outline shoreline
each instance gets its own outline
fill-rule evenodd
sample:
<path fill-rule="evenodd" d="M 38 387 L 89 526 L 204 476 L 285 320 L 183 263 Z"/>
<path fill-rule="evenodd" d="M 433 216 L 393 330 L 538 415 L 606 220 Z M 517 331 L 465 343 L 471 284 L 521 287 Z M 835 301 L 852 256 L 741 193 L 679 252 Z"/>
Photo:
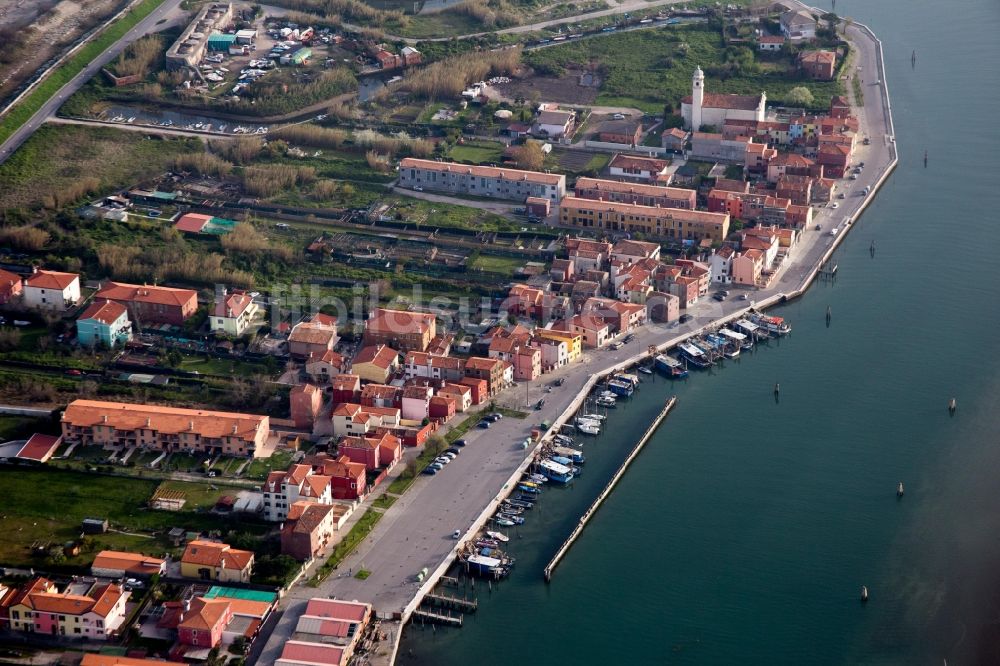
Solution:
<path fill-rule="evenodd" d="M 872 175 L 869 195 L 852 198 L 851 214 L 842 209 L 836 217 L 826 208 L 819 213 L 828 228 L 835 218 L 842 231 L 833 237 L 806 229 L 794 255 L 787 260 L 763 298 L 737 307 L 737 300 L 716 304 L 706 301 L 695 306 L 695 320 L 668 331 L 648 325 L 637 331 L 634 345 L 643 351 L 625 356 L 606 349 L 585 351 L 584 360 L 560 370 L 556 375 L 568 379 L 567 391 L 553 395 L 549 407 L 533 416 L 552 425 L 528 451 L 503 445 L 508 437 L 522 441 L 524 425 L 505 418 L 480 442 L 472 442 L 466 454 L 455 461 L 454 484 L 419 481 L 390 509 L 366 543 L 340 566 L 365 565 L 375 574 L 362 584 L 351 578 L 332 578 L 318 588 L 291 587 L 287 595 L 287 604 L 251 663 L 268 663 L 280 653 L 280 645 L 290 636 L 307 598 L 322 596 L 360 599 L 372 602 L 389 638 L 384 652 L 371 654 L 372 664 L 394 664 L 404 628 L 426 594 L 430 593 L 458 556 L 457 546 L 482 529 L 534 459 L 545 441 L 577 412 L 595 385 L 609 375 L 627 369 L 648 358 L 652 347 L 658 353 L 698 334 L 744 316 L 751 309 L 761 311 L 804 295 L 898 164 L 881 43 L 867 25 L 853 24 L 847 31 L 863 61 L 881 75 L 879 95 L 870 95 L 866 105 L 854 107 L 865 133 L 872 138 L 871 146 L 861 148 Z M 457 541 L 439 534 L 441 521 L 465 528 Z M 419 586 L 406 572 L 415 573 L 425 566 L 430 572 Z M 406 549 L 407 557 L 399 559 L 400 549 Z"/>
<path fill-rule="evenodd" d="M 890 159 L 857 208 L 848 218 L 843 232 L 837 235 L 819 259 L 812 264 L 807 274 L 796 288 L 790 292 L 779 292 L 751 305 L 710 321 L 697 329 L 672 338 L 655 346 L 657 353 L 661 353 L 710 328 L 714 328 L 745 316 L 751 310 L 760 311 L 802 297 L 812 285 L 822 268 L 832 257 L 898 165 L 898 158 L 881 41 L 867 25 L 854 22 L 853 26 L 874 42 L 880 79 L 880 95 L 885 112 L 883 116 L 886 126 L 886 142 L 890 155 Z M 504 488 L 513 487 L 547 440 L 576 413 L 595 385 L 611 374 L 627 370 L 649 357 L 650 351 L 646 350 L 598 373 L 592 375 L 563 412 L 552 424 L 526 458 L 510 477 Z M 431 592 L 456 559 L 457 546 L 449 555 L 428 577 L 404 611 L 388 663 L 394 664 L 402 635 L 409 618 L 427 593 Z M 464 542 L 483 528 L 507 494 L 502 491 L 486 506 L 477 519 L 462 536 L 458 543 Z M 801 2 L 802 7 L 819 11 Z M 790 265 L 785 268 L 786 272 L 791 269 Z"/>

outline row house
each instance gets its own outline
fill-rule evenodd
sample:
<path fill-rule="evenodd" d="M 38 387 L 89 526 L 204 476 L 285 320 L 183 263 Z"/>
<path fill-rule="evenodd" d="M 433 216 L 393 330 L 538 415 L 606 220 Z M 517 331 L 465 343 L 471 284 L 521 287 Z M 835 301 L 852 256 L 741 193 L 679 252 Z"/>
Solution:
<path fill-rule="evenodd" d="M 358 376 L 364 381 L 373 382 L 382 384 L 388 381 L 400 369 L 399 352 L 383 344 L 375 344 L 363 348 L 359 351 L 352 364 L 352 373 Z"/>
<path fill-rule="evenodd" d="M 824 173 L 832 178 L 843 178 L 846 176 L 850 166 L 850 159 L 853 151 L 850 145 L 826 143 L 820 146 L 818 151 L 817 160 L 819 164 L 823 165 Z"/>
<path fill-rule="evenodd" d="M 404 157 L 399 166 L 399 186 L 409 188 L 419 188 L 450 193 L 492 197 L 523 202 L 529 197 L 543 198 L 553 202 L 559 201 L 566 193 L 566 180 L 564 175 L 513 169 L 482 166 L 472 166 L 455 163 Z"/>
<path fill-rule="evenodd" d="M 789 134 L 789 123 L 781 121 L 770 121 L 764 120 L 727 118 L 721 130 L 724 138 L 731 139 L 741 136 L 747 136 L 763 144 L 782 145 L 787 145 L 790 139 Z"/>
<path fill-rule="evenodd" d="M 472 388 L 466 385 L 448 382 L 437 391 L 437 396 L 449 398 L 453 400 L 455 404 L 456 412 L 463 413 L 473 406 L 473 401 Z"/>
<path fill-rule="evenodd" d="M 554 259 L 551 264 L 549 274 L 551 279 L 556 282 L 565 282 L 571 280 L 575 273 L 575 263 L 571 257 L 566 259 Z"/>
<path fill-rule="evenodd" d="M 691 153 L 692 157 L 730 162 L 741 165 L 745 164 L 748 145 L 752 142 L 749 136 L 738 136 L 731 138 L 727 138 L 720 133 L 693 132 L 692 137 L 692 146 Z"/>
<path fill-rule="evenodd" d="M 467 376 L 458 382 L 458 384 L 470 388 L 472 405 L 480 405 L 490 397 L 488 380 L 475 377 Z"/>
<path fill-rule="evenodd" d="M 629 303 L 644 303 L 647 295 L 651 289 L 650 280 L 653 273 L 653 268 L 647 268 L 640 264 L 633 264 L 622 267 L 613 279 L 614 294 L 618 300 Z M 644 260 L 654 266 L 659 262 L 652 260 Z"/>
<path fill-rule="evenodd" d="M 783 175 L 778 178 L 776 185 L 776 195 L 780 198 L 787 198 L 795 205 L 808 205 L 811 203 L 813 196 L 812 190 L 815 179 L 808 176 L 796 175 Z"/>
<path fill-rule="evenodd" d="M 554 330 L 551 328 L 537 328 L 534 332 L 534 336 L 536 340 L 551 340 L 564 343 L 566 346 L 566 363 L 569 364 L 576 362 L 582 359 L 583 340 L 581 335 L 562 330 Z"/>
<path fill-rule="evenodd" d="M 612 333 L 610 323 L 601 316 L 591 314 L 585 315 L 579 314 L 554 323 L 551 328 L 552 331 L 561 331 L 573 334 L 579 337 L 583 346 L 590 348 L 603 348 L 611 337 Z"/>
<path fill-rule="evenodd" d="M 639 232 L 650 235 L 679 240 L 698 240 L 707 239 L 713 242 L 721 242 L 728 235 L 730 219 L 728 214 L 680 209 L 653 207 L 596 201 L 566 196 L 560 204 L 561 223 L 566 226 L 575 226 L 594 229 L 605 229 L 610 231 Z"/>
<path fill-rule="evenodd" d="M 611 201 L 669 208 L 695 209 L 696 205 L 696 191 L 692 189 L 661 186 L 582 177 L 575 182 L 574 194 L 580 198 Z"/>
<path fill-rule="evenodd" d="M 166 452 L 197 451 L 201 453 L 256 457 L 269 436 L 269 416 L 204 410 L 196 410 L 161 406 L 85 400 L 73 400 L 63 412 L 61 418 L 62 435 L 65 442 L 86 445 L 99 445 L 106 448 L 119 447 L 136 447 Z"/>
<path fill-rule="evenodd" d="M 403 388 L 401 400 L 401 418 L 407 420 L 420 422 L 429 417 L 429 403 L 434 394 L 433 388 L 426 386 L 410 385 Z"/>
<path fill-rule="evenodd" d="M 778 154 L 777 150 L 762 143 L 752 143 L 748 144 L 745 156 L 744 167 L 749 174 L 765 174 L 771 160 L 775 158 Z"/>
<path fill-rule="evenodd" d="M 647 311 L 644 304 L 624 303 L 616 300 L 605 298 L 591 298 L 584 306 L 581 312 L 582 316 L 599 316 L 610 325 L 612 334 L 626 335 L 646 323 Z"/>
<path fill-rule="evenodd" d="M 352 374 L 342 374 L 332 377 L 330 382 L 331 386 L 331 400 L 333 405 L 338 405 L 342 403 L 359 403 L 361 398 L 361 386 L 360 377 Z"/>
<path fill-rule="evenodd" d="M 458 381 L 465 376 L 464 365 L 464 360 L 448 356 L 433 355 L 423 352 L 416 352 L 410 351 L 406 356 L 404 364 L 404 376 L 407 380 L 422 378 L 446 381 Z"/>
<path fill-rule="evenodd" d="M 118 584 L 95 584 L 84 594 L 61 593 L 53 582 L 38 576 L 28 582 L 10 597 L 5 610 L 10 629 L 15 632 L 36 633 L 47 636 L 66 637 L 90 640 L 107 640 L 116 635 L 126 618 L 126 604 L 130 595 Z"/>
<path fill-rule="evenodd" d="M 361 405 L 365 407 L 378 408 L 401 408 L 404 388 L 400 386 L 380 384 L 367 384 L 362 387 L 361 394 Z"/>
<path fill-rule="evenodd" d="M 336 447 L 338 455 L 347 457 L 351 462 L 363 464 L 367 470 L 372 471 L 381 468 L 391 468 L 402 459 L 402 444 L 397 436 L 386 433 L 379 435 L 353 436 L 343 438 Z"/>
<path fill-rule="evenodd" d="M 536 347 L 525 344 L 518 346 L 510 361 L 513 366 L 513 380 L 520 381 L 533 381 L 539 377 L 542 373 L 542 365 L 541 350 Z"/>
<path fill-rule="evenodd" d="M 727 244 L 712 252 L 709 256 L 707 261 L 710 271 L 710 280 L 714 283 L 727 284 L 731 282 L 731 265 L 732 259 L 735 254 L 735 250 L 732 246 Z"/>
<path fill-rule="evenodd" d="M 534 337 L 531 342 L 532 346 L 540 350 L 541 372 L 548 373 L 565 366 L 569 364 L 569 352 L 567 340 L 549 337 Z"/>
<path fill-rule="evenodd" d="M 608 242 L 577 238 L 567 238 L 565 242 L 566 249 L 569 259 L 573 262 L 576 273 L 582 273 L 591 270 L 602 270 L 609 264 L 613 245 Z"/>
<path fill-rule="evenodd" d="M 627 266 L 648 259 L 656 261 L 660 259 L 661 248 L 660 244 L 656 243 L 626 239 L 617 242 L 613 247 L 611 255 L 612 262 L 617 264 Z"/>
<path fill-rule="evenodd" d="M 639 180 L 665 185 L 670 185 L 670 177 L 668 172 L 669 160 L 621 154 L 616 154 L 610 159 L 608 167 L 611 177 Z"/>
<path fill-rule="evenodd" d="M 759 285 L 762 273 L 765 267 L 765 260 L 764 251 L 757 249 L 748 249 L 741 252 L 737 252 L 733 258 L 732 263 L 732 283 L 737 284 L 755 286 Z"/>
<path fill-rule="evenodd" d="M 265 519 L 272 522 L 279 522 L 284 520 L 292 503 L 299 501 L 315 502 L 329 505 L 332 501 L 330 477 L 316 474 L 309 464 L 294 464 L 286 471 L 271 471 L 262 487 Z"/>
<path fill-rule="evenodd" d="M 198 307 L 197 294 L 194 290 L 173 288 L 153 285 L 139 285 L 115 282 L 108 282 L 93 295 L 95 299 L 112 300 L 128 308 L 130 317 L 140 328 L 148 325 L 159 324 L 182 326 L 187 319 L 195 314 Z"/>
<path fill-rule="evenodd" d="M 336 459 L 325 453 L 312 457 L 309 461 L 315 471 L 330 478 L 332 497 L 337 500 L 357 501 L 367 494 L 367 474 L 365 464 L 353 462 L 345 455 L 339 455 Z"/>
<path fill-rule="evenodd" d="M 395 427 L 399 425 L 400 417 L 400 409 L 396 407 L 366 407 L 358 404 L 348 403 L 341 403 L 335 407 L 332 413 L 332 421 L 333 435 L 337 437 L 350 436 L 362 436 L 380 427 Z"/>
<path fill-rule="evenodd" d="M 428 415 L 430 420 L 440 423 L 446 422 L 453 418 L 457 412 L 457 402 L 454 397 L 445 395 L 436 395 L 430 398 L 428 405 Z"/>
<path fill-rule="evenodd" d="M 812 175 L 812 168 L 815 164 L 814 161 L 802 155 L 795 153 L 782 153 L 769 161 L 767 169 L 767 180 L 771 183 L 777 183 L 780 177 L 786 175 Z"/>
<path fill-rule="evenodd" d="M 437 334 L 436 319 L 434 314 L 380 308 L 376 308 L 365 323 L 364 341 L 366 345 L 386 345 L 403 353 L 411 351 L 426 351 Z"/>
<path fill-rule="evenodd" d="M 505 380 L 505 362 L 498 358 L 471 357 L 467 359 L 465 369 L 466 377 L 486 381 L 488 397 L 493 397 L 509 385 Z"/>
<path fill-rule="evenodd" d="M 295 427 L 311 431 L 322 409 L 323 401 L 323 391 L 318 387 L 311 384 L 299 384 L 292 387 L 289 394 L 290 415 Z"/>

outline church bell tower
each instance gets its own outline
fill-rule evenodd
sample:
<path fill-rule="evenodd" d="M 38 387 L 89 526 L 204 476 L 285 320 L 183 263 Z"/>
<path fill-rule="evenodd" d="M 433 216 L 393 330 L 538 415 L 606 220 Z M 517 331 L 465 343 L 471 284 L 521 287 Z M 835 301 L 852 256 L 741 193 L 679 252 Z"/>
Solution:
<path fill-rule="evenodd" d="M 700 131 L 702 123 L 702 115 L 704 96 L 704 74 L 699 65 L 695 71 L 692 80 L 691 129 L 694 132 Z"/>

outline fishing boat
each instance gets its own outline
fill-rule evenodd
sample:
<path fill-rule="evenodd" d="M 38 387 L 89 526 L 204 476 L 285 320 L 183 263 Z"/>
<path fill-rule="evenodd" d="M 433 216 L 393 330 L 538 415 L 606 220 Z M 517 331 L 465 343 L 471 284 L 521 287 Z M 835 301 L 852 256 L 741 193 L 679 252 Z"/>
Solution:
<path fill-rule="evenodd" d="M 558 434 L 553 435 L 553 440 L 559 444 L 565 446 L 571 446 L 574 444 L 574 440 L 570 437 L 564 435 Z"/>
<path fill-rule="evenodd" d="M 738 345 L 730 348 L 723 352 L 725 357 L 731 359 L 735 359 L 740 355 L 741 349 Z"/>
<path fill-rule="evenodd" d="M 617 408 L 616 400 L 613 398 L 605 397 L 601 397 L 596 400 L 596 404 L 603 407 L 608 408 Z"/>
<path fill-rule="evenodd" d="M 597 426 L 586 424 L 581 424 L 577 426 L 577 427 L 580 432 L 584 434 L 591 435 L 595 436 L 600 434 L 600 430 Z"/>
<path fill-rule="evenodd" d="M 549 459 L 539 462 L 539 468 L 549 479 L 558 483 L 569 483 L 573 478 L 572 467 Z M 568 462 L 572 462 L 564 458 Z"/>
<path fill-rule="evenodd" d="M 744 318 L 733 323 L 734 327 L 754 341 L 768 338 L 769 337 L 766 331 L 752 321 Z"/>
<path fill-rule="evenodd" d="M 507 507 L 513 507 L 518 508 L 524 510 L 529 510 L 533 507 L 533 503 L 527 501 L 507 499 L 502 504 L 503 510 L 506 510 Z"/>
<path fill-rule="evenodd" d="M 637 369 L 640 372 L 644 374 L 651 375 L 653 374 L 653 370 L 647 366 L 638 366 Z"/>
<path fill-rule="evenodd" d="M 790 326 L 782 317 L 771 316 L 760 314 L 752 314 L 750 317 L 751 321 L 761 327 L 771 335 L 777 337 L 787 335 L 791 330 Z"/>
<path fill-rule="evenodd" d="M 527 476 L 526 481 L 527 483 L 538 484 L 542 484 L 546 482 L 547 478 L 540 474 L 531 474 Z"/>
<path fill-rule="evenodd" d="M 481 548 L 496 548 L 499 546 L 499 542 L 495 540 L 489 539 L 480 539 L 475 542 L 476 547 Z"/>
<path fill-rule="evenodd" d="M 517 506 L 522 506 L 527 509 L 529 509 L 533 507 L 537 498 L 536 496 L 528 494 L 519 494 L 512 499 L 508 500 L 508 502 Z"/>
<path fill-rule="evenodd" d="M 639 386 L 641 382 L 640 378 L 636 375 L 628 373 L 616 373 L 613 377 L 614 380 L 623 382 L 631 384 L 634 388 Z"/>
<path fill-rule="evenodd" d="M 524 513 L 525 509 L 521 507 L 516 507 L 512 505 L 504 505 L 501 510 L 505 516 L 519 516 Z"/>
<path fill-rule="evenodd" d="M 656 368 L 671 378 L 678 379 L 687 377 L 688 373 L 679 360 L 666 354 L 660 354 L 654 357 L 654 363 Z"/>
<path fill-rule="evenodd" d="M 584 426 L 596 428 L 599 430 L 602 424 L 600 422 L 582 418 L 578 418 L 576 422 L 577 427 Z"/>
<path fill-rule="evenodd" d="M 499 542 L 503 542 L 505 543 L 509 541 L 509 537 L 501 532 L 491 531 L 486 531 L 486 535 L 490 538 L 495 540 Z"/>
<path fill-rule="evenodd" d="M 503 565 L 503 561 L 498 558 L 477 554 L 469 556 L 466 560 L 466 563 L 469 573 L 482 576 L 493 577 L 498 577 L 506 575 L 508 571 Z"/>
<path fill-rule="evenodd" d="M 689 342 L 679 343 L 677 348 L 683 357 L 691 364 L 698 368 L 708 368 L 712 363 L 707 357 L 704 351 L 695 345 Z"/>
<path fill-rule="evenodd" d="M 604 390 L 597 396 L 599 397 L 615 399 L 618 395 L 616 393 L 610 390 Z"/>
<path fill-rule="evenodd" d="M 540 494 L 541 490 L 534 486 L 528 486 L 523 484 L 519 484 L 518 489 L 523 492 L 530 494 Z"/>
<path fill-rule="evenodd" d="M 719 335 L 723 336 L 729 340 L 733 344 L 742 350 L 748 350 L 752 349 L 752 340 L 747 335 L 725 328 L 719 329 Z"/>
<path fill-rule="evenodd" d="M 506 519 L 498 515 L 493 518 L 493 522 L 498 525 L 506 527 L 510 527 L 516 525 L 512 520 Z"/>
<path fill-rule="evenodd" d="M 519 525 L 524 524 L 525 520 L 522 516 L 518 515 L 514 515 L 503 512 L 497 515 L 501 518 L 506 519 L 512 521 L 515 525 Z"/>
<path fill-rule="evenodd" d="M 615 380 L 610 380 L 608 383 L 608 388 L 618 396 L 630 397 L 634 391 L 634 387 L 631 383 Z"/>
<path fill-rule="evenodd" d="M 557 446 L 552 449 L 554 454 L 570 459 L 574 463 L 581 464 L 587 461 L 582 451 L 568 447 L 562 446 Z"/>

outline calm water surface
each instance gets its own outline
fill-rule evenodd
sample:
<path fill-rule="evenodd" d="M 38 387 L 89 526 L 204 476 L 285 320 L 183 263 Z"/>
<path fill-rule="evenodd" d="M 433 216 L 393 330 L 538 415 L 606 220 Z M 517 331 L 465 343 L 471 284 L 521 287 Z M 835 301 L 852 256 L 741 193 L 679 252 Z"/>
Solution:
<path fill-rule="evenodd" d="M 1000 296 L 996 271 L 1000 249 L 1000 134 L 996 120 L 1000 104 L 1000 5 L 995 1 L 839 0 L 836 12 L 869 24 L 883 40 L 902 164 L 837 254 L 841 275 L 779 312 L 793 322 L 794 335 L 685 383 L 646 382 L 636 398 L 613 414 L 611 432 L 584 446 L 590 461 L 572 489 L 548 491 L 510 548 L 519 559 L 513 577 L 492 591 L 479 586 L 480 609 L 461 630 L 408 629 L 400 664 L 537 663 L 613 664 L 620 663 L 941 664 L 1000 663 L 1000 353 Z M 541 569 L 669 393 L 678 393 L 679 404 L 557 571 L 551 586 L 542 583 Z M 958 397 L 958 414 L 950 419 L 945 406 L 951 396 Z M 862 583 L 872 591 L 866 607 L 857 602 Z M 771 393 L 776 380 L 783 387 L 779 404 Z M 897 501 L 894 488 L 903 480 L 906 496 Z M 823 317 L 829 304 L 834 316 L 829 328 Z"/>

